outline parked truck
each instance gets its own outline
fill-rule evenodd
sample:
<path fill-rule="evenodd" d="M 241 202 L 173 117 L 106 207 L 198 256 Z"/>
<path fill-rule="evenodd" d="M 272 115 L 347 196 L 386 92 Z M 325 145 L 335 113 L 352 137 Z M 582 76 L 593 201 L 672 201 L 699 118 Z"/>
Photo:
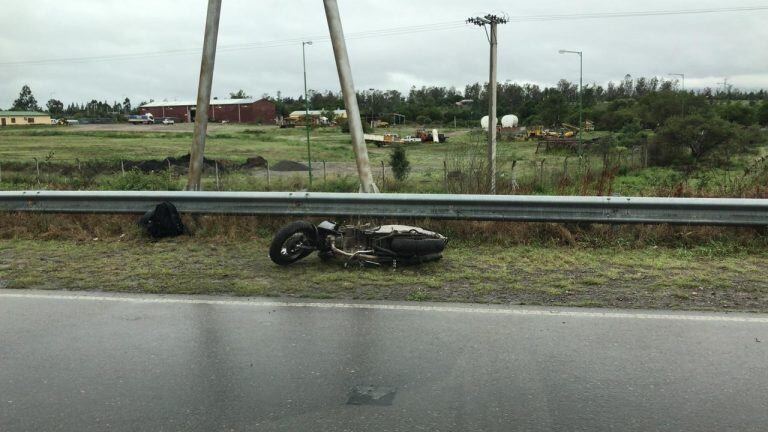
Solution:
<path fill-rule="evenodd" d="M 129 115 L 128 122 L 135 125 L 142 124 L 154 124 L 154 116 L 150 113 L 140 115 Z"/>

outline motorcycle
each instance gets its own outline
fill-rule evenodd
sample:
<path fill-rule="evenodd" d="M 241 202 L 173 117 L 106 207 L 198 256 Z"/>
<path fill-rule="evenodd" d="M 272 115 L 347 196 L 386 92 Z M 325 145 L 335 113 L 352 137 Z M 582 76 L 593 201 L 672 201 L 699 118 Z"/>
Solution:
<path fill-rule="evenodd" d="M 356 265 L 363 267 L 389 265 L 395 267 L 399 264 L 410 265 L 439 260 L 447 243 L 447 238 L 442 235 L 422 228 L 403 225 L 343 225 L 325 221 L 317 225 L 304 221 L 298 221 L 286 225 L 277 232 L 270 246 L 269 255 L 274 263 L 285 266 L 304 258 L 316 251 L 322 260 L 326 260 L 334 258 L 342 260 L 345 266 Z"/>

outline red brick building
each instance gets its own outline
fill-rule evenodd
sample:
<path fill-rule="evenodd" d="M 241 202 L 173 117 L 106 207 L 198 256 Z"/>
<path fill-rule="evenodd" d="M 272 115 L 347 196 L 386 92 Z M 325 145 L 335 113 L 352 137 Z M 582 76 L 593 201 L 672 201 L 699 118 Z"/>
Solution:
<path fill-rule="evenodd" d="M 220 99 L 211 101 L 208 114 L 210 122 L 249 123 L 273 124 L 277 116 L 275 104 L 266 99 L 257 100 L 249 99 Z M 156 119 L 165 118 L 172 118 L 179 122 L 193 122 L 195 118 L 196 101 L 178 101 L 167 102 L 153 102 L 142 105 L 139 109 L 140 114 L 151 113 Z"/>

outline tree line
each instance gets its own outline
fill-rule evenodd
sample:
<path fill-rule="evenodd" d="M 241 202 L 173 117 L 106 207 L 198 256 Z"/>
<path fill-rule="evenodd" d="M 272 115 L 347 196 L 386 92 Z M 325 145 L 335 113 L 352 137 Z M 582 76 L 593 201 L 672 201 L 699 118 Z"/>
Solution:
<path fill-rule="evenodd" d="M 84 118 L 103 118 L 117 120 L 121 119 L 126 115 L 135 114 L 138 107 L 134 107 L 127 96 L 122 102 L 116 101 L 110 103 L 107 101 L 100 101 L 93 99 L 91 101 L 82 103 L 70 103 L 66 107 L 62 101 L 54 98 L 49 99 L 46 103 L 45 107 L 41 107 L 34 96 L 30 87 L 25 84 L 22 88 L 17 99 L 14 100 L 9 110 L 12 111 L 44 111 L 48 113 L 53 117 Z"/>
<path fill-rule="evenodd" d="M 625 124 L 635 122 L 644 128 L 653 129 L 663 124 L 667 117 L 684 113 L 715 114 L 727 120 L 746 125 L 757 124 L 768 125 L 768 94 L 765 90 L 747 91 L 732 88 L 714 89 L 710 88 L 682 91 L 676 82 L 655 78 L 627 78 L 618 83 L 609 82 L 605 87 L 595 84 L 584 86 L 582 98 L 584 118 L 593 121 L 598 129 L 619 131 Z M 361 114 L 368 119 L 392 120 L 394 114 L 404 115 L 407 121 L 434 125 L 457 123 L 466 126 L 477 126 L 480 118 L 488 113 L 488 84 L 473 83 L 460 90 L 453 87 L 414 87 L 406 94 L 393 90 L 381 90 L 371 89 L 357 92 Z M 523 125 L 541 125 L 554 128 L 562 123 L 578 124 L 579 112 L 579 92 L 577 84 L 562 79 L 555 87 L 542 87 L 534 84 L 498 83 L 498 115 L 513 114 L 519 117 Z M 341 94 L 329 91 L 322 92 L 311 90 L 308 94 L 311 110 L 330 110 L 344 107 Z M 279 114 L 286 115 L 291 112 L 304 109 L 304 97 L 283 97 L 278 93 L 278 98 L 270 98 L 276 103 Z"/>
<path fill-rule="evenodd" d="M 681 90 L 676 81 L 662 80 L 655 77 L 634 79 L 627 75 L 620 83 L 609 82 L 605 87 L 596 84 L 584 85 L 582 97 L 584 119 L 592 120 L 597 129 L 617 131 L 632 123 L 644 129 L 655 129 L 664 124 L 668 118 L 682 113 L 716 117 L 743 125 L 768 125 L 768 94 L 765 90 L 745 91 L 729 87 L 718 89 Z M 460 90 L 454 87 L 436 86 L 413 88 L 406 94 L 393 90 L 368 89 L 357 93 L 361 114 L 366 118 L 400 122 L 403 117 L 409 122 L 432 125 L 458 124 L 475 127 L 488 110 L 488 84 L 473 83 Z M 579 112 L 579 90 L 577 84 L 561 79 L 555 87 L 542 87 L 534 84 L 498 83 L 498 115 L 516 114 L 524 125 L 541 125 L 554 128 L 563 123 L 578 124 Z M 38 103 L 29 86 L 25 84 L 10 109 L 20 111 L 48 111 L 53 117 L 88 118 L 112 118 L 118 120 L 129 114 L 135 114 L 143 102 L 134 106 L 127 97 L 122 101 L 99 101 L 94 99 L 88 102 L 64 104 L 61 100 L 51 98 L 42 108 Z M 338 92 L 309 90 L 308 95 L 311 109 L 328 111 L 345 107 L 342 96 Z M 283 97 L 278 91 L 277 98 L 263 95 L 275 103 L 279 114 L 284 116 L 305 108 L 304 97 Z M 234 98 L 250 97 L 242 90 L 229 94 Z"/>

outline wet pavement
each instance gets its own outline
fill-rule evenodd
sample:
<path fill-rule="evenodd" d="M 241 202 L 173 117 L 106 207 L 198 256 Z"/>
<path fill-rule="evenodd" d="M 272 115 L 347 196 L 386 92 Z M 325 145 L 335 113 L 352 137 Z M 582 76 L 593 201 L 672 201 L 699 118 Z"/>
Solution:
<path fill-rule="evenodd" d="M 279 430 L 368 431 L 567 430 L 572 431 L 631 430 L 765 431 L 768 415 L 768 315 L 643 312 L 603 310 L 468 306 L 451 304 L 310 302 L 220 297 L 174 297 L 86 294 L 0 290 L 0 431 L 268 431 Z"/>

